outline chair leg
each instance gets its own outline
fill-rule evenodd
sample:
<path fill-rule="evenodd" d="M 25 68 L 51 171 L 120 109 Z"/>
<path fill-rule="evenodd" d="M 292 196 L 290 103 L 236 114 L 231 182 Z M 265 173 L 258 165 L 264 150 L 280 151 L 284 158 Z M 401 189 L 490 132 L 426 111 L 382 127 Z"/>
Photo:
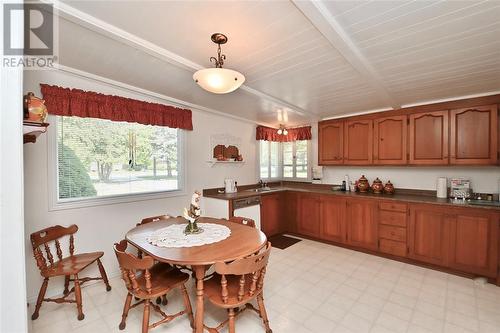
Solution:
<path fill-rule="evenodd" d="M 39 311 L 41 307 L 43 300 L 44 299 L 48 283 L 49 278 L 45 278 L 40 289 L 34 313 L 32 315 L 32 320 L 36 320 L 39 316 Z"/>
<path fill-rule="evenodd" d="M 83 320 L 85 316 L 84 316 L 82 308 L 82 300 L 80 282 L 77 274 L 75 274 L 74 279 L 75 296 L 77 305 L 78 315 L 77 319 L 79 320 Z"/>
<path fill-rule="evenodd" d="M 109 291 L 111 290 L 111 286 L 110 285 L 104 268 L 100 259 L 97 259 L 97 264 L 102 278 L 106 286 L 106 290 Z"/>
<path fill-rule="evenodd" d="M 194 317 L 193 315 L 191 303 L 185 285 L 182 285 L 181 290 L 183 297 L 185 309 L 186 312 L 190 321 L 190 324 L 193 329 L 194 327 Z"/>
<path fill-rule="evenodd" d="M 259 308 L 260 315 L 263 321 L 266 331 L 266 333 L 272 333 L 272 330 L 269 325 L 269 322 L 267 314 L 264 303 L 263 295 L 262 291 L 257 297 L 257 301 Z"/>
<path fill-rule="evenodd" d="M 125 329 L 126 325 L 126 319 L 128 315 L 128 313 L 130 309 L 132 299 L 132 295 L 129 293 L 128 292 L 125 302 L 122 317 L 121 323 L 119 325 L 119 329 L 121 330 Z"/>
<path fill-rule="evenodd" d="M 63 295 L 67 295 L 69 292 L 69 288 L 68 290 L 70 280 L 70 276 L 68 275 L 65 276 L 64 288 Z"/>
<path fill-rule="evenodd" d="M 142 333 L 147 333 L 149 328 L 149 324 L 150 308 L 150 300 L 145 298 L 144 303 L 143 321 L 142 326 Z"/>
<path fill-rule="evenodd" d="M 228 322 L 229 328 L 229 333 L 235 333 L 235 312 L 233 308 L 232 308 L 228 310 L 229 314 L 229 324 Z"/>

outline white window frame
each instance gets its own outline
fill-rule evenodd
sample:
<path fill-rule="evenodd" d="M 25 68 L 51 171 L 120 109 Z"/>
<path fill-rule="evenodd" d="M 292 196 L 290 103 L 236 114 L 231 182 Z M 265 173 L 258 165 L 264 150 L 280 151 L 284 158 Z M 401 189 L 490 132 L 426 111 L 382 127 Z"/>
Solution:
<path fill-rule="evenodd" d="M 306 168 L 307 172 L 307 178 L 299 178 L 295 175 L 297 174 L 296 141 L 292 141 L 292 147 L 293 165 L 292 163 L 293 177 L 284 177 L 284 163 L 282 162 L 281 168 L 282 176 L 282 180 L 291 181 L 311 181 L 311 169 L 310 165 L 311 159 L 311 140 L 303 140 L 307 142 L 307 164 Z M 281 143 L 281 158 L 283 162 L 284 149 L 283 144 Z"/>
<path fill-rule="evenodd" d="M 268 170 L 268 175 L 271 175 L 271 148 L 270 150 L 271 141 L 258 140 L 258 152 L 259 156 L 258 161 L 259 161 L 258 168 L 259 179 L 264 180 L 269 182 L 272 181 L 277 181 L 281 180 L 282 174 L 282 147 L 280 142 L 278 145 L 278 172 L 276 177 L 269 177 L 265 178 L 261 177 L 260 169 L 261 165 L 260 163 L 261 151 L 261 145 L 263 142 L 268 144 L 269 145 L 268 154 L 268 160 L 269 162 L 267 166 Z"/>
<path fill-rule="evenodd" d="M 186 195 L 186 173 L 187 167 L 186 136 L 184 130 L 178 130 L 178 164 L 177 168 L 178 172 L 178 189 L 174 190 L 157 191 L 104 196 L 96 197 L 68 199 L 59 199 L 59 174 L 58 170 L 57 129 L 57 116 L 49 115 L 50 129 L 47 134 L 48 168 L 48 193 L 49 211 L 81 208 L 140 201 L 182 196 Z"/>
<path fill-rule="evenodd" d="M 282 181 L 280 180 L 304 182 L 311 180 L 311 165 L 312 149 L 311 140 L 307 140 L 307 178 L 296 178 L 296 145 L 293 141 L 293 154 L 294 158 L 293 167 L 293 177 L 284 177 L 283 169 L 284 169 L 283 157 L 284 151 L 283 143 L 279 141 L 278 155 L 278 176 L 265 178 L 261 177 L 260 170 L 260 151 L 261 143 L 259 140 L 258 149 L 259 155 L 258 162 L 258 171 L 259 179 L 269 182 L 274 181 Z M 271 175 L 271 164 L 269 161 L 268 168 L 268 174 Z M 270 162 L 270 155 L 271 151 L 269 148 L 269 155 L 268 159 Z M 269 140 L 264 142 L 270 142 Z"/>

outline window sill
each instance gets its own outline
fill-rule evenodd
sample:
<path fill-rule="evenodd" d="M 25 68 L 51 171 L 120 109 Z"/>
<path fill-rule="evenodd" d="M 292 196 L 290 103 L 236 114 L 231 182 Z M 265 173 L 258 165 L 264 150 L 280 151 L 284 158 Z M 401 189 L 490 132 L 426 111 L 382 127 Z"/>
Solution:
<path fill-rule="evenodd" d="M 49 211 L 53 211 L 84 208 L 87 208 L 105 205 L 113 205 L 125 203 L 136 202 L 150 200 L 154 200 L 175 197 L 185 196 L 186 192 L 183 190 L 173 190 L 175 191 L 155 192 L 149 193 L 129 194 L 114 196 L 73 200 L 49 202 Z"/>

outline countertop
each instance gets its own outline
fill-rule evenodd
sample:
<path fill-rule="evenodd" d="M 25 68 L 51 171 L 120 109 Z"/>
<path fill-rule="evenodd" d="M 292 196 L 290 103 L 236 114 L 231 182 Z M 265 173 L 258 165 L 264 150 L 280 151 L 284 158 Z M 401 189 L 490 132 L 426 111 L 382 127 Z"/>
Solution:
<path fill-rule="evenodd" d="M 232 200 L 265 195 L 287 191 L 301 192 L 334 195 L 349 198 L 362 198 L 378 200 L 391 200 L 415 203 L 422 203 L 442 205 L 446 205 L 456 207 L 463 207 L 484 209 L 488 209 L 500 212 L 500 204 L 494 205 L 482 204 L 472 204 L 466 201 L 461 200 L 445 199 L 435 197 L 427 194 L 423 195 L 408 193 L 412 190 L 396 190 L 396 193 L 392 195 L 368 193 L 351 192 L 335 191 L 331 190 L 331 186 L 325 185 L 318 186 L 313 184 L 299 183 L 301 185 L 294 185 L 272 186 L 270 191 L 258 192 L 252 191 L 251 188 L 243 188 L 238 190 L 238 192 L 229 194 L 223 193 L 218 193 L 216 189 L 204 190 L 203 197 L 225 200 Z"/>

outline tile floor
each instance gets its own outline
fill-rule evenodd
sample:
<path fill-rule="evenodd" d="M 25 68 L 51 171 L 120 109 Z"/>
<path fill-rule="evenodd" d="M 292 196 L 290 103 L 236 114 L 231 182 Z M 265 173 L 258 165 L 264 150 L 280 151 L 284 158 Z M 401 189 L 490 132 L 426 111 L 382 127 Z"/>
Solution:
<path fill-rule="evenodd" d="M 265 284 L 265 300 L 273 333 L 290 332 L 298 333 L 305 332 L 464 332 L 500 332 L 500 288 L 490 284 L 477 286 L 472 280 L 316 242 L 304 240 L 284 250 L 273 248 Z M 130 311 L 126 331 L 118 331 L 126 290 L 122 281 L 117 277 L 110 281 L 114 289 L 106 294 L 103 284 L 89 285 L 83 289 L 84 311 L 86 316 L 83 321 L 77 321 L 75 307 L 71 305 L 61 305 L 45 303 L 37 320 L 30 322 L 30 333 L 49 333 L 70 332 L 74 333 L 123 332 L 140 332 L 141 316 L 140 307 Z M 236 323 L 236 331 L 246 333 L 265 332 L 256 313 L 248 311 L 239 317 Z M 151 332 L 191 332 L 187 318 L 181 317 L 166 325 L 160 326 Z M 213 307 L 206 303 L 206 324 L 211 325 L 225 318 L 226 313 Z M 166 312 L 173 313 L 182 308 L 182 300 L 176 292 L 170 295 Z M 191 281 L 187 288 L 194 289 Z"/>

